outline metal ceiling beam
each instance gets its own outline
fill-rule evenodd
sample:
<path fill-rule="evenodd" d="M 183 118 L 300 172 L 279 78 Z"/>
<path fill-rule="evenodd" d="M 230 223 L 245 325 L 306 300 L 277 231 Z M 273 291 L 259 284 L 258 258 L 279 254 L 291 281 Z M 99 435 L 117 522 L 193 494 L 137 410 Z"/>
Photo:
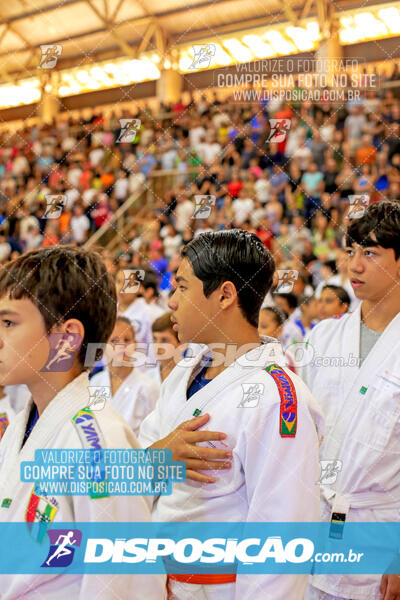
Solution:
<path fill-rule="evenodd" d="M 7 23 L 13 23 L 45 14 L 49 12 L 79 3 L 86 3 L 88 0 L 65 0 L 60 3 L 47 6 L 42 9 L 38 9 L 11 17 L 7 18 Z M 190 10 L 196 10 L 205 8 L 211 6 L 220 6 L 233 1 L 231 0 L 206 0 L 196 5 L 191 5 Z M 189 11 L 187 6 L 182 6 L 182 7 L 154 13 L 152 13 L 152 18 L 160 18 L 173 15 Z M 120 0 L 119 4 L 114 12 L 113 17 L 115 17 L 117 13 L 124 1 L 125 0 Z M 143 19 L 140 16 L 139 18 L 133 18 L 124 22 L 128 23 L 132 23 L 137 20 Z"/>
<path fill-rule="evenodd" d="M 297 15 L 292 8 L 289 3 L 290 0 L 279 0 L 279 3 L 288 20 L 295 26 L 297 25 L 298 21 L 298 17 Z"/>
<path fill-rule="evenodd" d="M 69 6 L 83 2 L 85 0 L 65 0 L 61 3 L 59 2 L 42 8 L 29 11 L 25 12 L 22 14 L 12 16 L 7 18 L 7 23 L 13 23 L 33 17 L 42 15 L 64 7 Z"/>
<path fill-rule="evenodd" d="M 100 12 L 92 2 L 91 0 L 86 0 L 87 3 L 98 18 L 102 21 L 105 26 L 105 28 L 116 40 L 118 44 L 125 54 L 133 58 L 135 57 L 135 52 L 133 48 L 127 44 L 127 42 L 118 34 L 116 30 L 116 26 L 108 21 Z"/>
<path fill-rule="evenodd" d="M 302 20 L 308 17 L 309 14 L 314 1 L 315 0 L 306 0 L 306 2 L 304 5 L 303 10 L 301 13 L 300 20 Z"/>
<path fill-rule="evenodd" d="M 4 24 L 4 28 L 0 35 L 0 43 L 2 42 L 5 36 L 9 30 L 9 24 Z"/>
<path fill-rule="evenodd" d="M 156 27 L 154 23 L 151 22 L 146 30 L 138 47 L 137 51 L 137 55 L 139 55 L 144 52 L 145 52 L 151 39 Z"/>
<path fill-rule="evenodd" d="M 115 22 L 117 16 L 119 11 L 123 4 L 124 4 L 125 0 L 119 0 L 119 1 L 112 15 L 111 16 L 111 21 L 114 22 Z"/>

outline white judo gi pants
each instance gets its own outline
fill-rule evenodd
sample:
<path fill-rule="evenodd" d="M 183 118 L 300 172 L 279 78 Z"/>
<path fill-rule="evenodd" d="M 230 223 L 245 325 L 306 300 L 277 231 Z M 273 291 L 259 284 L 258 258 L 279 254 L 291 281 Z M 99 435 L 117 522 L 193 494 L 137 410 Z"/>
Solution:
<path fill-rule="evenodd" d="M 205 585 L 182 583 L 169 580 L 167 584 L 167 600 L 227 600 L 227 598 L 235 598 L 235 583 L 207 585 Z"/>

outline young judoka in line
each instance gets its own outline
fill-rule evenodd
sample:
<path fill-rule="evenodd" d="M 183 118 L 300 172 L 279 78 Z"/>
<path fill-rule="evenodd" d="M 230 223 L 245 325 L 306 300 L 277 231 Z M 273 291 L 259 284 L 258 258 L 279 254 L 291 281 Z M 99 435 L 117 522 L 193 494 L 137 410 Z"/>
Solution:
<path fill-rule="evenodd" d="M 360 522 L 399 521 L 400 515 L 400 203 L 382 201 L 369 206 L 364 215 L 350 223 L 346 236 L 349 275 L 355 294 L 362 302 L 353 313 L 344 314 L 340 319 L 325 319 L 311 331 L 308 342 L 308 352 L 299 371 L 323 410 L 326 421 L 326 430 L 320 454 L 322 460 L 336 462 L 338 469 L 336 483 L 325 485 L 322 477 L 321 514 L 323 520 L 344 522 L 344 534 L 347 521 Z M 375 575 L 317 575 L 312 577 L 306 600 L 400 600 L 400 576 L 395 574 Z"/>
<path fill-rule="evenodd" d="M 258 332 L 259 310 L 272 281 L 274 266 L 272 256 L 255 235 L 240 229 L 199 235 L 182 250 L 183 259 L 176 276 L 177 287 L 169 302 L 175 329 L 181 342 L 195 342 L 197 347 L 191 346 L 194 358 L 183 359 L 172 371 L 162 385 L 160 398 L 155 409 L 142 424 L 140 438 L 143 447 L 171 448 L 175 459 L 186 459 L 189 480 L 175 485 L 172 495 L 158 498 L 154 503 L 153 520 L 162 522 L 187 521 L 191 522 L 302 521 L 319 521 L 318 456 L 322 417 L 308 389 L 296 375 L 287 373 L 276 339 L 266 338 L 264 346 Z M 202 575 L 169 577 L 169 599 L 255 600 L 302 599 L 307 582 L 307 575 L 214 575 L 212 584 Z M 213 477 L 216 460 L 207 463 L 207 458 L 224 458 L 232 453 L 231 469 L 221 469 L 218 481 Z M 208 440 L 222 439 L 218 431 L 226 433 L 223 447 L 207 447 Z M 214 431 L 189 431 L 197 425 L 207 422 Z M 196 473 L 201 468 L 212 469 L 210 474 Z M 196 424 L 190 418 L 200 414 Z"/>
<path fill-rule="evenodd" d="M 36 449 L 138 448 L 137 440 L 126 423 L 109 403 L 96 412 L 90 410 L 89 380 L 84 361 L 88 344 L 105 343 L 112 331 L 116 317 L 116 300 L 115 285 L 98 254 L 81 249 L 65 247 L 53 247 L 28 252 L 0 269 L 0 383 L 7 385 L 27 384 L 31 396 L 26 406 L 11 422 L 0 444 L 0 522 L 26 522 L 27 532 L 38 544 L 38 566 L 43 561 L 43 545 L 48 527 L 57 527 L 57 522 L 126 521 L 149 521 L 151 517 L 148 502 L 141 496 L 113 496 L 92 498 L 86 495 L 77 496 L 49 495 L 44 492 L 35 493 L 33 483 L 20 481 L 20 462 L 34 460 Z M 40 574 L 0 575 L 0 595 L 3 600 L 26 598 L 76 599 L 99 598 L 112 600 L 119 598 L 129 600 L 147 598 L 162 600 L 165 586 L 164 577 L 155 575 L 66 575 Z M 55 360 L 58 351 L 61 360 Z"/>
<path fill-rule="evenodd" d="M 125 317 L 118 316 L 105 353 L 105 358 L 108 362 L 106 367 L 101 371 L 95 374 L 90 380 L 90 385 L 104 387 L 110 394 L 109 400 L 114 408 L 129 424 L 136 436 L 143 420 L 154 408 L 159 396 L 160 387 L 154 379 L 134 368 L 134 359 L 135 333 L 131 321 Z M 112 353 L 110 346 L 113 348 Z"/>

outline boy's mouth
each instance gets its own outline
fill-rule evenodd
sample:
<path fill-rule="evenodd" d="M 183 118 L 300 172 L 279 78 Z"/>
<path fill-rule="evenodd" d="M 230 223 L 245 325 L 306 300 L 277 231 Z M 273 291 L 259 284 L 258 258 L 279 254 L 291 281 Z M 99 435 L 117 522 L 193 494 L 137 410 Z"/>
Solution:
<path fill-rule="evenodd" d="M 358 288 L 365 283 L 360 280 L 355 278 L 354 278 L 352 279 L 351 280 L 351 284 L 353 288 Z"/>

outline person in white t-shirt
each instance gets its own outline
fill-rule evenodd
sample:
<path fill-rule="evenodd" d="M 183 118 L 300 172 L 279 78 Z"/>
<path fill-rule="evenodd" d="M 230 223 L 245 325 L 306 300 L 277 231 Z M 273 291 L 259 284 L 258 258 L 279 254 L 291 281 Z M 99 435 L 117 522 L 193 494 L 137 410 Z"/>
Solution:
<path fill-rule="evenodd" d="M 194 208 L 194 203 L 188 199 L 186 193 L 182 193 L 177 195 L 177 205 L 175 211 L 175 228 L 179 233 L 183 233 L 184 230 L 188 227 L 193 216 Z"/>
<path fill-rule="evenodd" d="M 76 188 L 79 186 L 79 182 L 82 172 L 81 168 L 76 164 L 69 169 L 68 174 L 68 181 L 72 188 Z"/>
<path fill-rule="evenodd" d="M 207 132 L 205 142 L 199 145 L 198 149 L 199 153 L 205 164 L 210 165 L 213 161 L 213 160 L 219 156 L 221 152 L 221 148 L 220 144 L 216 141 L 214 132 Z"/>
<path fill-rule="evenodd" d="M 254 185 L 257 200 L 263 204 L 269 201 L 270 193 L 270 187 L 267 174 L 264 170 L 261 175 L 257 180 Z"/>
<path fill-rule="evenodd" d="M 70 228 L 72 233 L 72 237 L 73 241 L 80 245 L 81 245 L 87 240 L 90 227 L 90 222 L 87 216 L 83 213 L 83 209 L 81 205 L 77 204 L 74 208 L 74 213 L 70 221 Z"/>
<path fill-rule="evenodd" d="M 140 281 L 137 282 L 137 288 L 129 283 L 129 271 L 132 269 L 120 269 L 116 275 L 116 288 L 118 300 L 118 314 L 127 317 L 131 322 L 134 328 L 136 341 L 141 344 L 146 344 L 148 349 L 152 341 L 152 335 L 147 306 L 146 302 L 143 297 L 139 297 Z"/>
<path fill-rule="evenodd" d="M 176 232 L 172 224 L 167 224 L 161 229 L 160 233 L 163 243 L 164 252 L 164 256 L 168 259 L 177 252 L 182 243 L 182 236 Z"/>
<path fill-rule="evenodd" d="M 244 223 L 249 218 L 254 207 L 254 203 L 252 199 L 247 197 L 246 192 L 243 188 L 239 193 L 239 197 L 232 202 L 232 208 L 234 212 L 235 221 L 236 225 L 240 225 Z"/>
<path fill-rule="evenodd" d="M 301 171 L 306 171 L 312 160 L 312 153 L 310 149 L 306 144 L 306 134 L 302 129 L 298 139 L 298 148 L 293 152 L 292 159 L 296 162 L 298 166 Z"/>
<path fill-rule="evenodd" d="M 114 189 L 116 199 L 120 202 L 125 201 L 128 195 L 129 191 L 129 181 L 126 175 L 125 171 L 120 171 L 117 178 L 115 182 Z"/>
<path fill-rule="evenodd" d="M 145 180 L 145 175 L 140 171 L 140 167 L 137 163 L 133 165 L 131 174 L 129 177 L 129 192 L 133 194 L 140 190 L 143 185 Z"/>
<path fill-rule="evenodd" d="M 142 296 L 146 301 L 148 316 L 151 325 L 159 317 L 167 310 L 167 306 L 161 306 L 158 285 L 158 279 L 156 274 L 152 271 L 147 271 L 143 281 L 141 284 L 140 289 Z"/>

